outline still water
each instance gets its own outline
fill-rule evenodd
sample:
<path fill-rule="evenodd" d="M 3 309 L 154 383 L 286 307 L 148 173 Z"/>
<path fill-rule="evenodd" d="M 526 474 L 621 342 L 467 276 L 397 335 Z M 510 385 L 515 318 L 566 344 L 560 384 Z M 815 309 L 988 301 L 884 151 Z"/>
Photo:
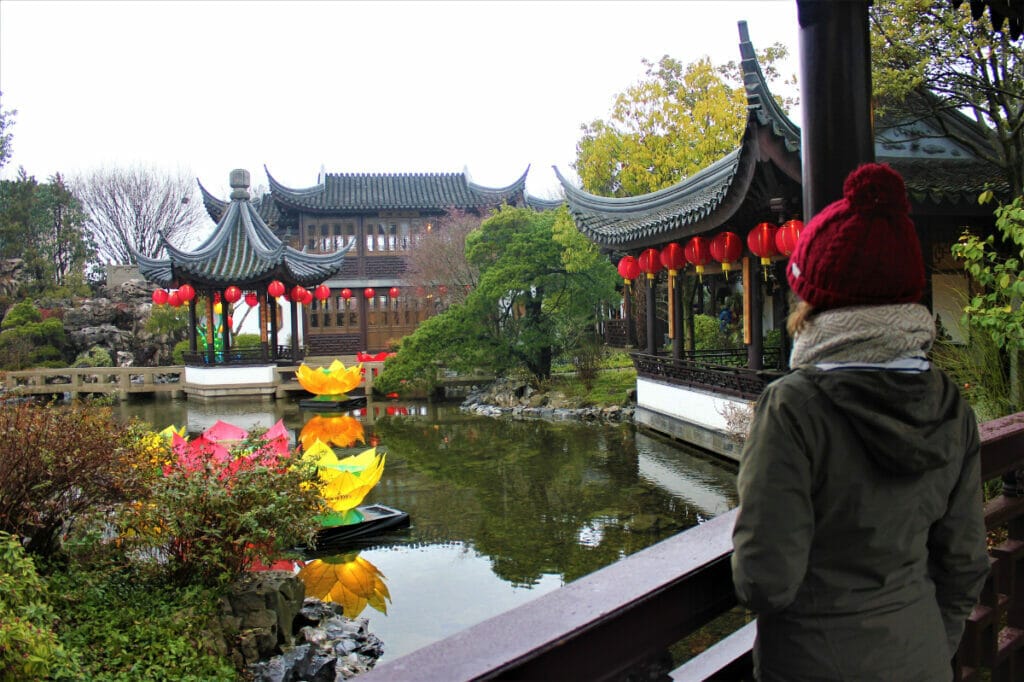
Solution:
<path fill-rule="evenodd" d="M 384 641 L 385 659 L 398 657 L 523 603 L 737 505 L 734 470 L 702 454 L 638 432 L 630 425 L 588 425 L 569 422 L 516 421 L 465 414 L 455 405 L 376 402 L 361 410 L 323 416 L 353 415 L 362 422 L 367 442 L 377 442 L 387 455 L 383 479 L 365 500 L 408 511 L 412 526 L 338 557 L 323 557 L 303 568 L 305 578 L 315 576 L 317 588 L 346 605 L 346 614 L 369 618 L 370 630 Z M 282 418 L 293 440 L 316 414 L 288 401 L 259 402 L 133 401 L 116 405 L 122 417 L 138 417 L 158 429 L 184 425 L 195 435 L 221 420 L 246 428 L 266 428 Z"/>

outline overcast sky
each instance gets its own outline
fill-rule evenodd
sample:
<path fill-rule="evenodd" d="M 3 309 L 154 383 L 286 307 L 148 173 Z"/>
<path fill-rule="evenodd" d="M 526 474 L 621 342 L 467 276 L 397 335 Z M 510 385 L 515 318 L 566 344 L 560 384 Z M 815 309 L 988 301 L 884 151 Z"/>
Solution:
<path fill-rule="evenodd" d="M 781 41 L 791 52 L 785 75 L 798 72 L 796 0 L 500 2 L 496 0 L 392 2 L 318 1 L 90 1 L 0 0 L 0 107 L 19 110 L 13 127 L 13 156 L 1 175 L 11 179 L 20 165 L 42 182 L 56 171 L 69 175 L 104 166 L 143 165 L 195 175 L 212 191 L 226 199 L 230 169 L 248 168 L 255 184 L 266 185 L 263 165 L 283 184 L 298 188 L 315 185 L 318 172 L 469 172 L 473 181 L 490 186 L 509 185 L 530 165 L 528 192 L 546 198 L 558 191 L 551 165 L 570 175 L 581 124 L 608 116 L 614 95 L 643 77 L 642 57 L 655 61 L 667 53 L 687 64 L 707 54 L 715 64 L 738 59 L 737 21 L 746 19 L 755 49 Z"/>

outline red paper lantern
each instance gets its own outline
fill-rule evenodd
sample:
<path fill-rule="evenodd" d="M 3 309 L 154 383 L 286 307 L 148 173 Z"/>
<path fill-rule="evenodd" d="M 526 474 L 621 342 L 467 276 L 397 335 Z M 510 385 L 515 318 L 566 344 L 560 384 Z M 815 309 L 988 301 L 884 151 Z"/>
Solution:
<path fill-rule="evenodd" d="M 152 296 L 152 300 L 154 304 L 161 305 L 167 303 L 169 297 L 168 292 L 162 289 L 158 289 L 153 291 Z"/>
<path fill-rule="evenodd" d="M 635 280 L 641 272 L 639 264 L 634 256 L 628 255 L 619 260 L 617 267 L 619 273 L 627 283 L 631 280 Z"/>
<path fill-rule="evenodd" d="M 224 299 L 229 303 L 234 303 L 241 299 L 242 295 L 241 289 L 235 285 L 231 285 L 226 288 L 224 292 Z"/>
<path fill-rule="evenodd" d="M 272 280 L 268 285 L 267 290 L 269 295 L 275 298 L 282 296 L 285 292 L 285 288 L 283 283 L 277 280 Z"/>
<path fill-rule="evenodd" d="M 180 286 L 178 290 L 179 295 L 182 302 L 191 302 L 195 297 L 196 293 L 192 285 L 185 283 Z"/>
<path fill-rule="evenodd" d="M 309 305 L 313 300 L 313 293 L 308 290 L 303 289 L 300 300 L 298 302 L 304 305 Z"/>
<path fill-rule="evenodd" d="M 783 255 L 788 256 L 792 254 L 796 247 L 796 245 L 803 227 L 803 221 L 796 219 L 785 222 L 778 230 L 775 236 L 775 243 L 778 251 Z"/>
<path fill-rule="evenodd" d="M 364 298 L 368 300 L 374 298 L 376 293 L 374 289 L 370 287 L 366 287 L 363 292 Z"/>
<path fill-rule="evenodd" d="M 711 259 L 709 241 L 705 237 L 699 236 L 694 236 L 689 240 L 684 249 L 684 252 L 687 260 L 694 265 L 698 275 L 703 275 L 704 267 Z"/>
<path fill-rule="evenodd" d="M 663 267 L 669 270 L 671 275 L 675 271 L 681 270 L 686 266 L 687 260 L 684 254 L 684 249 L 677 242 L 671 242 L 660 251 L 659 258 Z"/>
<path fill-rule="evenodd" d="M 650 248 L 642 252 L 638 260 L 641 271 L 645 272 L 649 280 L 653 280 L 657 273 L 661 271 L 662 266 L 659 253 L 656 249 Z"/>
<path fill-rule="evenodd" d="M 710 240 L 709 248 L 712 258 L 721 263 L 723 272 L 729 272 L 731 268 L 731 263 L 735 262 L 741 257 L 743 248 L 741 239 L 738 235 L 730 231 L 726 231 L 716 235 Z"/>
<path fill-rule="evenodd" d="M 290 296 L 290 300 L 297 303 L 301 303 L 305 297 L 306 289 L 300 285 L 296 285 L 291 289 Z"/>
<path fill-rule="evenodd" d="M 448 290 L 447 286 L 445 285 L 439 285 L 438 287 L 438 291 L 441 296 L 445 296 L 447 294 Z"/>
<path fill-rule="evenodd" d="M 179 293 L 176 291 L 169 294 L 167 302 L 171 307 L 176 308 L 180 306 L 182 302 Z"/>
<path fill-rule="evenodd" d="M 400 291 L 398 287 L 391 287 L 388 292 L 390 298 L 394 299 L 399 297 Z"/>
<path fill-rule="evenodd" d="M 771 264 L 771 258 L 779 253 L 776 247 L 775 236 L 777 229 L 775 225 L 767 222 L 759 223 L 753 230 L 748 233 L 747 240 L 748 247 L 755 255 L 759 257 L 762 265 L 767 266 Z"/>
<path fill-rule="evenodd" d="M 321 284 L 314 288 L 313 296 L 320 301 L 324 301 L 328 299 L 331 295 L 330 288 L 324 284 Z"/>
<path fill-rule="evenodd" d="M 348 288 L 343 288 L 340 293 L 341 297 L 347 302 L 353 295 L 352 291 Z"/>
<path fill-rule="evenodd" d="M 258 302 L 258 297 L 256 293 L 252 292 L 245 293 L 244 299 L 247 306 L 252 307 L 257 306 Z"/>
<path fill-rule="evenodd" d="M 226 318 L 226 322 L 229 329 L 234 327 L 233 326 L 233 316 L 229 315 Z"/>

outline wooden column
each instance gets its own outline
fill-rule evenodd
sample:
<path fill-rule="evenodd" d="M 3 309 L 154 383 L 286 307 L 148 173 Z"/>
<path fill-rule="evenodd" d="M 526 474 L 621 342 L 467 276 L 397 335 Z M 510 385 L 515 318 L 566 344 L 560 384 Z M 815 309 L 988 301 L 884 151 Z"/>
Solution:
<path fill-rule="evenodd" d="M 744 340 L 747 345 L 748 353 L 748 368 L 756 370 L 763 369 L 763 326 L 762 321 L 763 309 L 762 284 L 761 279 L 762 273 L 759 259 L 753 258 L 743 258 L 744 315 Z"/>
<path fill-rule="evenodd" d="M 214 339 L 215 339 L 214 316 L 213 291 L 207 292 L 207 327 L 206 331 L 207 351 L 207 356 L 208 364 L 215 364 L 215 358 Z"/>
<path fill-rule="evenodd" d="M 674 360 L 681 360 L 684 342 L 684 319 L 683 310 L 684 306 L 683 287 L 684 275 L 678 274 L 670 278 L 672 282 L 670 298 L 670 305 L 671 333 L 673 341 L 672 346 L 672 356 Z"/>
<path fill-rule="evenodd" d="M 848 173 L 862 163 L 874 161 L 874 144 L 871 117 L 871 83 L 868 14 L 869 0 L 797 0 L 800 29 L 801 98 L 803 115 L 802 136 L 803 218 L 808 220 L 825 206 L 842 196 L 842 184 Z"/>
<path fill-rule="evenodd" d="M 194 354 L 197 353 L 198 344 L 197 335 L 197 320 L 195 300 L 194 298 L 187 302 L 189 319 L 189 351 Z"/>
<path fill-rule="evenodd" d="M 222 328 L 221 332 L 222 338 L 222 347 L 224 355 L 224 361 L 227 362 L 227 355 L 230 349 L 231 343 L 231 330 L 228 322 L 228 318 L 231 313 L 232 308 L 232 304 L 227 301 L 222 294 Z"/>
<path fill-rule="evenodd" d="M 270 356 L 268 346 L 268 323 L 269 315 L 268 296 L 265 291 L 257 291 L 257 297 L 258 313 L 260 329 L 261 359 L 264 363 L 268 362 Z"/>
<path fill-rule="evenodd" d="M 276 361 L 278 358 L 278 322 L 279 307 L 277 299 L 269 296 L 267 297 L 268 305 L 268 315 L 270 319 L 270 335 L 271 357 Z"/>
<path fill-rule="evenodd" d="M 291 323 L 291 341 L 292 361 L 297 362 L 299 358 L 298 331 L 298 315 L 299 307 L 295 301 L 290 301 Z"/>
<path fill-rule="evenodd" d="M 636 332 L 634 324 L 632 305 L 633 288 L 632 281 L 625 278 L 623 292 L 623 313 L 626 324 L 627 344 L 630 347 L 636 347 Z"/>
<path fill-rule="evenodd" d="M 654 291 L 655 281 L 653 276 L 648 274 L 646 277 L 645 287 L 646 299 L 646 309 L 647 353 L 651 355 L 656 355 L 658 346 L 655 339 L 656 329 L 655 290 Z"/>

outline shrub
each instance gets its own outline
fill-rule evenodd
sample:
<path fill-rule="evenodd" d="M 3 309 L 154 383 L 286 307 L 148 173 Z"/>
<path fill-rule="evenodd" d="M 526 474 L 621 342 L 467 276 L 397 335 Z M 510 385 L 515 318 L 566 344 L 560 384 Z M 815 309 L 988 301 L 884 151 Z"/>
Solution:
<path fill-rule="evenodd" d="M 184 364 L 184 354 L 189 351 L 189 340 L 184 340 L 176 343 L 173 348 L 172 354 L 173 364 L 180 365 Z"/>
<path fill-rule="evenodd" d="M 237 335 L 233 338 L 232 343 L 233 347 L 239 349 L 251 349 L 260 347 L 260 337 L 258 334 L 246 333 Z"/>
<path fill-rule="evenodd" d="M 150 311 L 150 315 L 145 324 L 145 330 L 150 333 L 161 335 L 178 336 L 187 332 L 189 323 L 188 309 L 184 306 L 177 308 L 165 305 L 154 305 Z"/>
<path fill-rule="evenodd" d="M 89 349 L 79 354 L 72 365 L 72 367 L 110 367 L 114 366 L 112 358 L 108 350 L 100 346 L 94 346 Z"/>
<path fill-rule="evenodd" d="M 15 370 L 38 366 L 61 367 L 66 366 L 66 359 L 63 354 L 68 345 L 62 322 L 58 317 L 49 317 L 45 319 L 38 309 L 29 301 L 22 301 L 11 308 L 0 324 L 0 360 L 4 369 Z"/>
<path fill-rule="evenodd" d="M 230 661 L 215 652 L 213 635 L 218 597 L 213 591 L 196 587 L 180 588 L 151 580 L 131 568 L 102 563 L 90 566 L 87 571 L 75 565 L 48 577 L 52 606 L 62 619 L 58 634 L 66 650 L 74 652 L 80 674 L 75 678 L 95 681 L 174 680 L 236 680 L 238 676 Z"/>
<path fill-rule="evenodd" d="M 45 679 L 53 676 L 55 664 L 68 668 L 69 661 L 53 629 L 57 621 L 53 611 L 46 602 L 46 593 L 33 562 L 26 554 L 16 537 L 0 531 L 0 643 L 0 680 Z"/>
<path fill-rule="evenodd" d="M 0 529 L 27 540 L 26 548 L 32 553 L 47 556 L 59 550 L 61 531 L 81 514 L 139 496 L 150 470 L 141 465 L 144 455 L 137 446 L 136 425 L 122 426 L 115 422 L 109 409 L 87 403 L 70 406 L 41 406 L 29 403 L 0 404 Z"/>
<path fill-rule="evenodd" d="M 957 383 L 963 396 L 971 405 L 980 421 L 986 421 L 1003 416 L 1012 412 L 1010 397 L 1010 383 L 999 347 L 988 333 L 971 328 L 968 344 L 958 344 L 946 339 L 936 341 L 931 354 L 932 360 Z"/>
<path fill-rule="evenodd" d="M 315 484 L 316 466 L 299 458 L 298 451 L 279 454 L 258 434 L 250 434 L 249 438 L 229 449 L 225 457 L 212 456 L 208 449 L 181 456 L 164 449 L 165 462 L 148 498 L 123 509 L 117 516 L 122 540 L 139 551 L 154 553 L 162 559 L 153 568 L 168 575 L 170 582 L 180 585 L 195 584 L 212 586 L 236 579 L 256 561 L 267 563 L 285 551 L 298 545 L 309 545 L 319 522 L 315 518 L 323 511 L 321 498 Z"/>
<path fill-rule="evenodd" d="M 573 364 L 577 377 L 588 391 L 592 389 L 598 373 L 603 355 L 603 348 L 599 341 L 592 339 L 582 341 L 573 356 Z"/>
<path fill-rule="evenodd" d="M 715 350 L 723 347 L 725 338 L 721 332 L 719 322 L 716 318 L 709 315 L 700 314 L 693 316 L 694 334 L 694 342 L 696 350 Z"/>

